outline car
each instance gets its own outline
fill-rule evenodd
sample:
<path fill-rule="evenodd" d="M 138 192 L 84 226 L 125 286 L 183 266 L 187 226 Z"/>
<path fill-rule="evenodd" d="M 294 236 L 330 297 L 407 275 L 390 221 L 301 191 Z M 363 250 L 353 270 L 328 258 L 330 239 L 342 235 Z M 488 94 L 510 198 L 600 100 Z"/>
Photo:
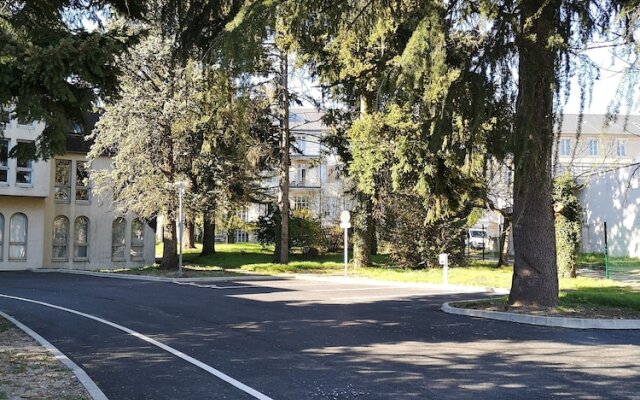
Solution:
<path fill-rule="evenodd" d="M 468 230 L 468 234 L 467 243 L 469 247 L 476 249 L 480 249 L 487 245 L 487 234 L 486 230 L 480 229 L 472 229 L 474 228 Z"/>

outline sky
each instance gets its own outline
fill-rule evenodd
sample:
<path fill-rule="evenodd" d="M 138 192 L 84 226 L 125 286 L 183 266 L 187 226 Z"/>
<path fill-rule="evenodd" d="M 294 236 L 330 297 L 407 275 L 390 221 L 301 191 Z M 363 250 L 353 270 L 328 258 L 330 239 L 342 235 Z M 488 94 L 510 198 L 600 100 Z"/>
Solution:
<path fill-rule="evenodd" d="M 615 99 L 618 88 L 622 78 L 622 74 L 618 72 L 622 69 L 622 63 L 612 63 L 612 58 L 608 49 L 596 49 L 588 52 L 589 57 L 597 64 L 601 67 L 600 78 L 594 85 L 591 104 L 586 107 L 584 113 L 602 114 L 606 113 L 608 105 Z M 578 113 L 580 101 L 577 78 L 572 80 L 572 92 L 568 102 L 564 108 L 564 113 Z M 636 107 L 630 111 L 630 114 L 640 114 L 640 109 Z M 623 108 L 620 113 L 625 113 L 628 111 Z M 636 93 L 636 98 L 640 97 L 640 93 Z"/>

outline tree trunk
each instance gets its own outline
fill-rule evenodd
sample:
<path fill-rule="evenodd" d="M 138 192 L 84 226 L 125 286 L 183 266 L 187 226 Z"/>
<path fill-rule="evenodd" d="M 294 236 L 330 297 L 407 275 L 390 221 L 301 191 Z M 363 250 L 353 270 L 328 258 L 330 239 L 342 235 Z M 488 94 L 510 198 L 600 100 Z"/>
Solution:
<path fill-rule="evenodd" d="M 290 211 L 289 194 L 290 142 L 289 119 L 289 104 L 290 102 L 288 88 L 288 60 L 286 52 L 280 51 L 280 77 L 281 81 L 280 86 L 280 136 L 279 151 L 280 155 L 279 182 L 279 193 L 278 204 L 281 218 L 281 222 L 279 244 L 279 264 L 288 264 L 289 258 L 289 215 Z"/>
<path fill-rule="evenodd" d="M 195 236 L 195 224 L 191 218 L 185 218 L 185 222 L 183 242 L 183 248 L 188 249 L 196 249 L 195 243 L 196 245 Z"/>
<path fill-rule="evenodd" d="M 508 265 L 508 263 L 509 235 L 510 237 L 512 226 L 512 219 L 511 215 L 504 215 L 504 221 L 501 234 L 499 241 L 499 257 L 497 265 L 498 268 L 505 265 Z"/>
<path fill-rule="evenodd" d="M 163 253 L 160 265 L 160 269 L 172 269 L 177 268 L 178 264 L 177 244 L 176 222 L 173 218 L 169 217 L 169 213 L 165 213 L 167 216 L 162 220 L 164 221 L 163 228 Z"/>
<path fill-rule="evenodd" d="M 357 193 L 356 198 L 358 202 L 358 209 L 354 216 L 353 227 L 353 264 L 355 268 L 371 266 L 371 255 L 378 248 L 372 243 L 375 239 L 375 233 L 373 217 L 373 203 L 371 198 L 367 195 L 363 193 Z M 369 94 L 365 95 L 360 96 L 360 114 L 361 118 L 368 114 L 371 110 L 373 100 L 373 96 Z"/>
<path fill-rule="evenodd" d="M 215 254 L 215 223 L 214 218 L 208 213 L 204 213 L 203 218 L 203 245 L 201 253 L 201 256 Z"/>
<path fill-rule="evenodd" d="M 360 201 L 359 210 L 355 213 L 353 235 L 353 262 L 354 268 L 367 267 L 372 265 L 371 258 L 373 248 L 372 247 L 375 233 L 372 213 L 373 209 L 373 203 L 369 196 L 364 195 L 360 195 L 358 200 Z"/>
<path fill-rule="evenodd" d="M 553 100 L 555 80 L 555 50 L 548 48 L 549 37 L 553 34 L 558 2 L 541 0 L 520 2 L 520 23 L 523 30 L 516 38 L 519 55 L 519 81 L 515 120 L 514 155 L 515 174 L 514 183 L 513 239 L 515 255 L 514 270 L 509 301 L 511 305 L 526 305 L 552 307 L 558 305 L 558 281 L 556 259 L 555 232 L 551 192 L 552 185 L 551 166 L 553 138 Z"/>

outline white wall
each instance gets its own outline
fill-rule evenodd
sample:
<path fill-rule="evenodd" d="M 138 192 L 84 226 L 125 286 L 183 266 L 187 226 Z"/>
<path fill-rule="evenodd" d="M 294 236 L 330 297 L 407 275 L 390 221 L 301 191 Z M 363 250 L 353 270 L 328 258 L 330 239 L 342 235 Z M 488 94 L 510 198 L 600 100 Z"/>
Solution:
<path fill-rule="evenodd" d="M 604 252 L 604 222 L 607 222 L 609 255 L 614 256 L 640 257 L 640 170 L 633 177 L 632 174 L 636 167 L 627 167 L 612 172 L 595 175 L 589 178 L 587 185 L 580 194 L 580 199 L 585 211 L 585 218 L 582 239 L 582 252 Z"/>
<path fill-rule="evenodd" d="M 75 201 L 76 162 L 85 160 L 84 154 L 67 154 L 55 158 L 72 161 L 71 188 L 71 197 L 68 202 L 56 201 L 53 196 L 47 198 L 46 211 L 46 220 L 44 226 L 45 241 L 44 246 L 44 266 L 48 268 L 93 269 L 106 269 L 148 265 L 153 263 L 155 259 L 155 242 L 153 230 L 145 223 L 144 240 L 144 260 L 131 260 L 131 224 L 135 217 L 133 214 L 124 215 L 126 222 L 125 236 L 126 240 L 125 259 L 120 261 L 112 260 L 111 253 L 112 247 L 112 224 L 114 219 L 121 215 L 115 215 L 112 208 L 112 201 L 109 195 L 98 195 L 91 193 L 89 202 Z M 53 244 L 53 220 L 60 215 L 66 216 L 70 221 L 69 238 L 69 245 L 67 251 L 68 257 L 66 261 L 52 260 Z M 84 215 L 90 221 L 88 246 L 89 258 L 85 261 L 73 260 L 73 225 L 76 218 Z M 93 162 L 92 169 L 110 169 L 110 158 L 103 157 Z M 55 183 L 55 159 L 51 164 L 51 181 Z"/>
<path fill-rule="evenodd" d="M 43 161 L 34 162 L 32 173 L 32 185 L 26 185 L 16 184 L 16 175 L 17 159 L 8 159 L 8 183 L 0 182 L 0 195 L 13 196 L 46 197 L 50 195 L 50 184 L 48 163 Z M 19 141 L 35 141 L 44 129 L 44 124 L 35 123 L 26 125 L 20 125 L 15 120 L 6 125 L 4 132 L 4 139 L 9 140 L 9 149 L 13 148 Z"/>
<path fill-rule="evenodd" d="M 4 217 L 4 223 L 2 249 L 2 261 L 0 261 L 0 270 L 23 270 L 43 267 L 43 255 L 42 251 L 44 240 L 43 230 L 44 220 L 44 204 L 45 200 L 40 198 L 27 198 L 0 196 L 0 212 Z M 10 261 L 8 256 L 10 235 L 10 217 L 16 213 L 24 213 L 27 217 L 27 239 L 26 260 L 22 261 Z"/>

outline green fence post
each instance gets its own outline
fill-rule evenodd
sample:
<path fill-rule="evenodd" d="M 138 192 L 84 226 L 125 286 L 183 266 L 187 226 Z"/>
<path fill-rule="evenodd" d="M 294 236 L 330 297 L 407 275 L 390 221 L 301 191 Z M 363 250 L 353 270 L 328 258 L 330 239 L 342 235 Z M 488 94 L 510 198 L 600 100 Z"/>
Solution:
<path fill-rule="evenodd" d="M 608 254 L 608 245 L 607 228 L 607 224 L 605 220 L 604 225 L 604 232 L 605 252 L 605 278 L 607 279 L 611 278 L 610 277 Z"/>

